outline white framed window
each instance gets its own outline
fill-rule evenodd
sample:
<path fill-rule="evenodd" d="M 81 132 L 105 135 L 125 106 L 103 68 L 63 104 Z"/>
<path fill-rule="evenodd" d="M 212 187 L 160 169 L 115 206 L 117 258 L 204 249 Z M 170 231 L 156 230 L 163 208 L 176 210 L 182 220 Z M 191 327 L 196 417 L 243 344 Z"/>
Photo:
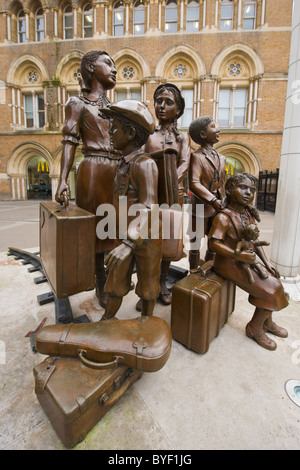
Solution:
<path fill-rule="evenodd" d="M 128 89 L 122 89 L 115 91 L 115 96 L 116 102 L 118 102 L 124 100 L 132 99 L 133 100 L 141 101 L 141 90 L 139 89 L 132 89 L 126 88 Z"/>
<path fill-rule="evenodd" d="M 187 3 L 186 22 L 186 31 L 188 32 L 192 32 L 199 31 L 199 1 L 197 0 L 189 0 L 188 5 Z"/>
<path fill-rule="evenodd" d="M 84 6 L 83 11 L 83 36 L 84 38 L 88 38 L 93 37 L 93 10 L 92 5 L 89 3 Z"/>
<path fill-rule="evenodd" d="M 36 13 L 35 18 L 35 27 L 36 41 L 40 42 L 44 41 L 45 34 L 44 25 L 44 16 L 43 9 L 41 8 L 39 8 Z"/>
<path fill-rule="evenodd" d="M 133 31 L 134 35 L 144 34 L 145 32 L 145 5 L 144 0 L 138 0 L 134 3 L 133 18 Z"/>
<path fill-rule="evenodd" d="M 26 21 L 25 14 L 24 10 L 22 10 L 18 13 L 17 22 L 18 41 L 19 43 L 23 43 L 26 42 Z"/>
<path fill-rule="evenodd" d="M 45 110 L 44 95 L 41 93 L 23 94 L 24 102 L 24 119 L 26 128 L 43 128 L 45 124 Z"/>
<path fill-rule="evenodd" d="M 226 128 L 241 128 L 246 126 L 247 97 L 248 92 L 247 88 L 234 88 L 226 88 L 220 89 L 219 94 L 218 121 L 218 126 Z"/>
<path fill-rule="evenodd" d="M 184 114 L 180 117 L 180 121 L 179 123 L 181 128 L 188 128 L 193 119 L 193 98 L 194 96 L 193 89 L 183 89 L 182 88 L 181 93 L 185 101 L 185 107 Z"/>
<path fill-rule="evenodd" d="M 165 32 L 168 33 L 173 33 L 177 32 L 177 15 L 178 17 L 177 1 L 175 0 L 167 0 L 165 10 Z"/>
<path fill-rule="evenodd" d="M 73 12 L 72 7 L 73 6 L 69 5 L 64 9 L 63 18 L 63 25 L 64 39 L 72 39 L 73 37 Z"/>
<path fill-rule="evenodd" d="M 224 30 L 224 31 L 233 29 L 233 0 L 221 0 L 220 19 L 220 30 Z"/>
<path fill-rule="evenodd" d="M 245 0 L 244 4 L 243 17 L 243 29 L 247 30 L 251 30 L 255 29 L 256 17 L 256 0 Z"/>
<path fill-rule="evenodd" d="M 123 36 L 124 34 L 124 7 L 122 2 L 121 1 L 117 1 L 114 5 L 113 10 L 113 35 L 116 36 Z"/>

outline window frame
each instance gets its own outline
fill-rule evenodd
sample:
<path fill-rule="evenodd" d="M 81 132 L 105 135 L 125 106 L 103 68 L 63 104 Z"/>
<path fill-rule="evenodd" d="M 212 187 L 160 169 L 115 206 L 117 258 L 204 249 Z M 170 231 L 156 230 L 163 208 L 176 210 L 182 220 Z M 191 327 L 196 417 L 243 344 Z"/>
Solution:
<path fill-rule="evenodd" d="M 26 17 L 24 9 L 23 9 L 19 11 L 17 17 L 17 42 L 21 44 L 24 43 L 26 43 Z M 21 28 L 20 30 L 20 26 L 21 22 L 24 27 L 24 31 L 23 32 Z M 21 34 L 23 38 L 24 36 L 24 40 L 20 40 Z M 21 15 L 22 13 L 22 17 Z"/>
<path fill-rule="evenodd" d="M 257 29 L 256 28 L 256 18 L 257 8 L 257 4 L 256 0 L 244 0 L 243 11 L 243 21 L 242 26 L 243 30 L 249 31 Z M 254 6 L 254 12 L 253 16 L 249 17 L 245 17 L 245 10 L 247 6 Z M 249 28 L 245 28 L 244 24 L 245 20 L 247 21 L 252 20 L 253 22 L 253 27 Z"/>
<path fill-rule="evenodd" d="M 233 0 L 221 0 L 220 9 L 220 18 L 219 27 L 221 31 L 232 31 L 233 29 L 234 9 L 234 4 Z M 228 7 L 231 6 L 232 11 L 232 15 L 230 16 L 222 16 L 222 7 Z M 224 28 L 221 26 L 227 22 L 228 21 L 230 21 L 230 27 L 228 28 Z"/>
<path fill-rule="evenodd" d="M 112 17 L 113 22 L 112 26 L 112 30 L 113 36 L 120 37 L 124 36 L 125 30 L 125 10 L 124 6 L 120 0 L 119 0 L 115 2 L 113 6 Z M 118 23 L 115 21 L 116 15 L 117 13 L 121 14 L 122 18 L 122 22 Z M 120 34 L 116 34 L 116 28 L 118 28 L 118 27 L 122 28 L 122 33 Z"/>
<path fill-rule="evenodd" d="M 164 32 L 168 34 L 174 34 L 178 32 L 178 5 L 177 0 L 167 0 L 165 7 L 165 21 Z M 172 19 L 167 20 L 168 12 L 172 12 L 170 11 L 176 11 L 176 20 L 171 18 Z M 171 25 L 171 29 L 172 29 L 172 25 L 176 25 L 176 30 L 174 31 L 169 31 L 167 27 L 167 26 Z M 172 5 L 176 4 L 176 8 Z"/>
<path fill-rule="evenodd" d="M 42 9 L 41 7 L 37 9 L 35 16 L 35 38 L 37 42 L 43 42 L 45 38 L 45 22 L 43 8 Z M 38 29 L 37 19 L 38 20 L 39 20 L 42 19 L 43 21 L 43 29 Z M 40 39 L 39 36 L 42 32 L 44 38 Z M 42 11 L 42 14 L 39 14 L 40 11 Z"/>
<path fill-rule="evenodd" d="M 194 33 L 200 30 L 200 4 L 199 0 L 188 0 L 188 2 L 186 8 L 186 32 Z M 197 10 L 197 18 L 189 19 L 188 16 L 189 11 L 193 11 L 191 10 Z M 198 23 L 198 27 L 190 30 L 188 29 L 188 25 L 190 25 L 193 23 Z M 193 4 L 193 6 L 188 6 L 191 4 Z"/>
<path fill-rule="evenodd" d="M 89 38 L 93 37 L 94 18 L 93 17 L 93 7 L 92 3 L 87 2 L 84 6 L 82 12 L 82 37 L 85 38 Z M 89 25 L 85 25 L 85 19 L 87 16 L 91 16 L 91 22 Z M 87 35 L 85 34 L 87 27 L 89 31 L 90 29 L 91 31 L 91 35 Z M 86 8 L 90 7 L 89 10 Z"/>
<path fill-rule="evenodd" d="M 217 117 L 218 127 L 224 129 L 243 129 L 247 127 L 247 113 L 248 105 L 249 87 L 245 86 L 235 86 L 227 87 L 225 86 L 220 88 L 219 92 L 218 103 L 218 113 Z M 245 90 L 245 107 L 239 107 L 235 105 L 236 101 L 236 90 Z M 243 126 L 238 125 L 238 126 L 234 125 L 234 120 L 236 116 L 234 111 L 238 109 L 244 109 L 243 118 Z M 229 107 L 221 106 L 221 99 L 220 99 L 222 91 L 229 91 Z M 228 125 L 222 125 L 220 122 L 220 110 L 224 109 L 228 109 Z"/>
<path fill-rule="evenodd" d="M 72 5 L 68 4 L 64 9 L 63 14 L 63 39 L 73 39 L 74 33 L 74 23 L 73 10 Z M 68 18 L 71 17 L 72 21 L 72 27 L 66 26 L 66 18 Z M 66 37 L 66 32 L 68 31 L 71 30 L 72 32 L 72 33 L 71 37 Z M 67 11 L 67 9 L 71 9 L 71 11 Z"/>
<path fill-rule="evenodd" d="M 144 0 L 137 0 L 134 2 L 133 9 L 133 34 L 136 35 L 140 35 L 145 34 L 146 30 L 146 8 Z M 144 15 L 143 22 L 137 21 L 135 19 L 135 13 L 138 12 L 143 12 L 143 17 Z M 142 32 L 135 33 L 135 26 L 139 26 L 142 25 Z"/>
<path fill-rule="evenodd" d="M 44 129 L 46 124 L 45 117 L 46 117 L 45 112 L 45 101 L 43 92 L 38 90 L 30 93 L 24 91 L 22 94 L 23 101 L 24 121 L 24 128 L 29 130 Z M 31 98 L 32 110 L 26 110 L 26 98 Z M 31 118 L 26 116 L 32 112 L 32 116 L 33 126 L 27 126 L 27 120 Z M 39 110 L 39 97 L 42 97 L 43 103 L 43 108 Z M 41 115 L 42 117 L 43 123 L 41 126 L 40 124 Z"/>

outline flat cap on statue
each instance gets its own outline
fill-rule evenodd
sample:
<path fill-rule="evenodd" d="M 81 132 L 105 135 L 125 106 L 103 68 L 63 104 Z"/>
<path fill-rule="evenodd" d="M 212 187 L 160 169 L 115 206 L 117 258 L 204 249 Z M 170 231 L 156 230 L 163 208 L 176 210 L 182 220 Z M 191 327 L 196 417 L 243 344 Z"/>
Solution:
<path fill-rule="evenodd" d="M 150 134 L 154 133 L 155 127 L 155 121 L 153 117 L 146 104 L 135 100 L 122 100 L 122 101 L 112 104 L 105 108 L 100 109 L 100 112 L 111 117 L 115 116 L 118 117 L 118 115 L 126 118 L 130 121 L 138 125 L 143 129 Z"/>

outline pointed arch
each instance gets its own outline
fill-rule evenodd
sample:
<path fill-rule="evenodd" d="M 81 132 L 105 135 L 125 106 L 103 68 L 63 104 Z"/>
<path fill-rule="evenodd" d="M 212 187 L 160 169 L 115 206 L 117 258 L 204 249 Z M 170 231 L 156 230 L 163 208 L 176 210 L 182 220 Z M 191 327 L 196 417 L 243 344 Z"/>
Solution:
<path fill-rule="evenodd" d="M 49 81 L 49 76 L 48 71 L 43 61 L 37 56 L 33 54 L 24 54 L 13 61 L 10 66 L 7 75 L 7 83 L 21 84 L 19 82 L 24 75 L 24 71 L 29 67 L 33 67 L 33 69 L 40 71 L 40 81 Z"/>
<path fill-rule="evenodd" d="M 191 70 L 191 75 L 195 78 L 205 74 L 205 65 L 202 59 L 198 53 L 195 49 L 186 45 L 182 44 L 170 48 L 162 55 L 158 61 L 155 72 L 155 76 L 162 78 L 168 78 L 166 76 L 168 65 L 175 60 L 184 60 L 188 63 Z"/>
<path fill-rule="evenodd" d="M 237 42 L 225 47 L 218 53 L 213 62 L 211 68 L 211 75 L 215 76 L 219 76 L 222 65 L 225 61 L 235 57 L 241 57 L 247 62 L 249 69 L 249 76 L 260 75 L 264 73 L 264 68 L 262 60 L 258 54 L 253 47 L 245 43 Z"/>

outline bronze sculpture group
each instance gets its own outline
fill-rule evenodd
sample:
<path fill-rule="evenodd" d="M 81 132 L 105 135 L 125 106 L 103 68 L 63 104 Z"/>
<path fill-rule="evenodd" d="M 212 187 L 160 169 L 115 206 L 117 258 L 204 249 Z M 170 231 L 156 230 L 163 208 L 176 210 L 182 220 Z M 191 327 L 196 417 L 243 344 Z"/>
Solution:
<path fill-rule="evenodd" d="M 257 180 L 250 174 L 238 174 L 226 180 L 226 159 L 212 147 L 219 142 L 219 132 L 212 118 L 208 116 L 198 118 L 191 122 L 188 134 L 177 130 L 177 119 L 184 113 L 184 100 L 178 87 L 171 83 L 164 83 L 158 86 L 154 94 L 154 107 L 159 126 L 154 126 L 154 119 L 145 104 L 129 100 L 110 105 L 105 92 L 116 85 L 116 69 L 113 61 L 105 51 L 92 51 L 84 56 L 81 64 L 82 86 L 82 96 L 70 99 L 66 107 L 66 119 L 63 131 L 63 149 L 61 175 L 56 197 L 57 202 L 63 201 L 63 195 L 68 189 L 67 178 L 73 162 L 77 145 L 82 139 L 82 151 L 85 157 L 79 167 L 76 192 L 76 205 L 95 213 L 98 206 L 104 203 L 111 203 L 118 209 L 119 196 L 127 196 L 128 209 L 133 203 L 141 203 L 150 214 L 152 204 L 173 203 L 183 204 L 184 178 L 188 174 L 189 188 L 192 194 L 192 228 L 196 227 L 196 204 L 204 204 L 204 233 L 209 238 L 205 260 L 213 260 L 215 272 L 249 292 L 249 302 L 256 307 L 252 320 L 246 325 L 246 334 L 264 348 L 274 350 L 277 344 L 266 335 L 268 331 L 282 337 L 287 336 L 287 331 L 277 326 L 272 319 L 272 312 L 286 307 L 287 301 L 277 272 L 267 258 L 257 237 L 257 212 L 252 205 L 257 187 Z M 131 274 L 135 264 L 138 278 L 136 292 L 140 299 L 139 309 L 143 315 L 152 315 L 157 297 L 164 305 L 169 305 L 173 299 L 166 285 L 166 278 L 171 259 L 163 259 L 161 233 L 154 239 L 142 239 L 139 235 L 119 240 L 97 240 L 96 253 L 96 292 L 100 303 L 105 309 L 102 321 L 116 315 L 123 298 L 131 288 Z M 193 248 L 189 254 L 190 269 L 196 268 L 204 261 L 200 259 L 201 234 L 195 235 Z M 159 186 L 160 170 L 159 159 L 168 165 L 169 178 L 162 194 Z M 190 138 L 200 146 L 193 154 L 190 149 Z M 251 236 L 245 234 L 249 224 L 252 228 Z M 107 253 L 105 270 L 104 253 Z M 259 264 L 256 259 L 257 254 L 261 260 Z"/>

